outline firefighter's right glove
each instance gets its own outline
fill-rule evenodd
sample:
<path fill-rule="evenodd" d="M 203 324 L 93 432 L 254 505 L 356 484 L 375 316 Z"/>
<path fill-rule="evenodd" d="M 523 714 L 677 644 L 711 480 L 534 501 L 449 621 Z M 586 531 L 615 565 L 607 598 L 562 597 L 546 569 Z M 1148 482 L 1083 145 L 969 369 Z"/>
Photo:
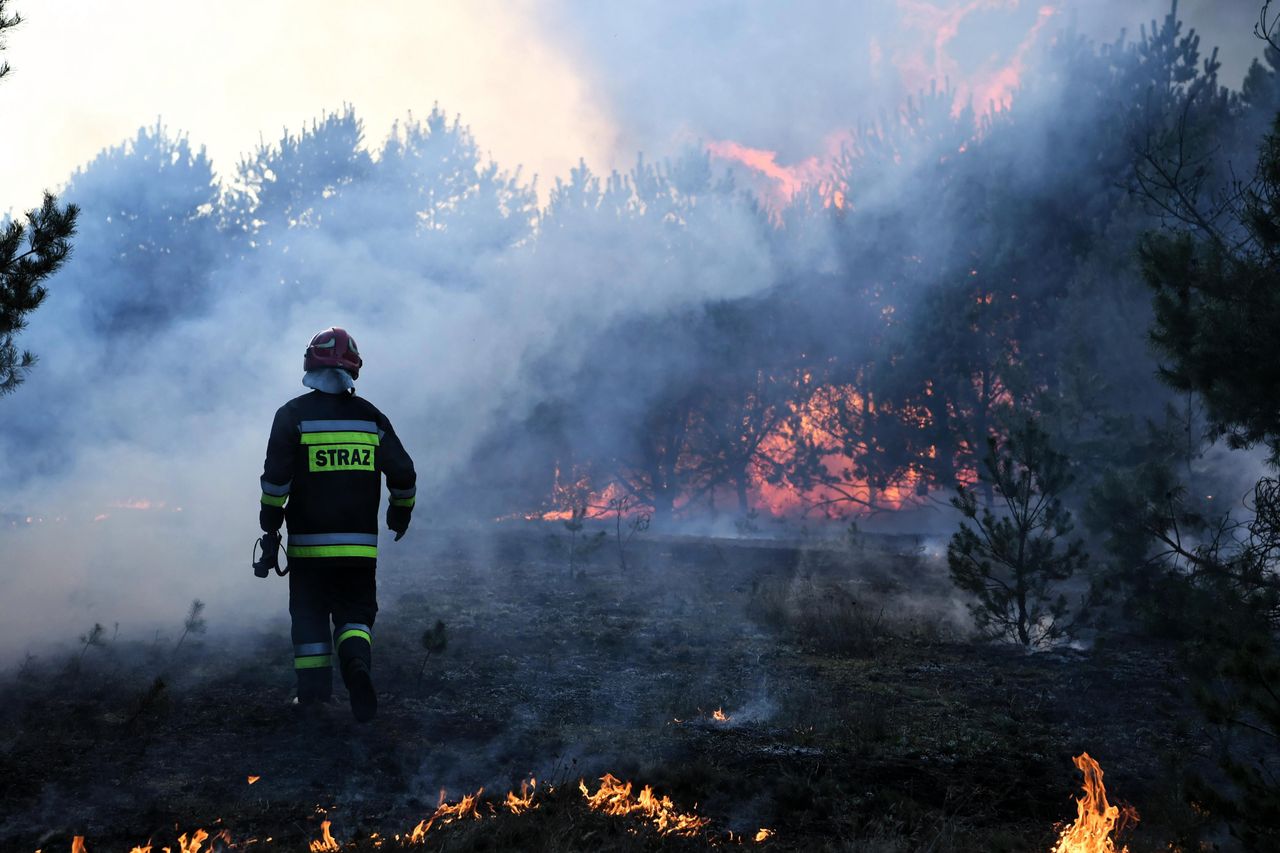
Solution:
<path fill-rule="evenodd" d="M 395 533 L 394 541 L 399 541 L 404 535 L 410 523 L 412 509 L 408 507 L 389 505 L 386 514 L 387 527 Z"/>
<path fill-rule="evenodd" d="M 283 507 L 270 506 L 263 504 L 260 508 L 260 528 L 265 533 L 275 533 L 281 528 L 284 522 L 285 511 Z"/>

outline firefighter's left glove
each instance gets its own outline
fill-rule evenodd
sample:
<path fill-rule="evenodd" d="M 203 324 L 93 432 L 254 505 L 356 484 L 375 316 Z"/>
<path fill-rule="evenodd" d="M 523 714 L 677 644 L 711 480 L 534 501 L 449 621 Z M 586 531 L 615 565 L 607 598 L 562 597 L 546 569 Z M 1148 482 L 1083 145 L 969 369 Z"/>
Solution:
<path fill-rule="evenodd" d="M 396 533 L 393 541 L 399 541 L 404 535 L 410 523 L 412 508 L 403 506 L 389 505 L 386 514 L 387 527 Z"/>

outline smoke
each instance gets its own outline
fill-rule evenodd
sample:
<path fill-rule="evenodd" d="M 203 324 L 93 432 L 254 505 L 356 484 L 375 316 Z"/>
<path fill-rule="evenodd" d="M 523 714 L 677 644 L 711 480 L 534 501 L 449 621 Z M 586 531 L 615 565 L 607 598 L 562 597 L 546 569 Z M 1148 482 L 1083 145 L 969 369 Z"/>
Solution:
<path fill-rule="evenodd" d="M 262 227 L 256 252 L 224 240 L 215 255 L 203 250 L 214 221 L 200 209 L 212 178 L 201 154 L 157 127 L 103 156 L 73 178 L 64 197 L 83 206 L 80 251 L 52 286 L 23 339 L 42 359 L 19 394 L 0 411 L 0 430 L 6 438 L 3 548 L 1 644 L 13 654 L 49 638 L 66 637 L 94 619 L 145 632 L 196 596 L 209 600 L 211 612 L 252 620 L 279 609 L 281 589 L 256 595 L 247 568 L 266 435 L 276 406 L 301 393 L 301 353 L 313 332 L 336 323 L 352 331 L 367 362 L 357 389 L 391 417 L 419 469 L 420 506 L 446 503 L 478 443 L 500 419 L 521 419 L 549 393 L 532 382 L 531 364 L 556 363 L 564 376 L 587 362 L 593 335 L 622 318 L 659 317 L 700 304 L 758 293 L 772 281 L 760 218 L 743 202 L 709 200 L 683 246 L 700 264 L 665 275 L 661 216 L 637 224 L 598 216 L 599 225 L 548 233 L 534 252 L 518 203 L 529 195 L 518 185 L 499 198 L 478 200 L 470 188 L 439 206 L 439 234 L 415 228 L 414 196 L 390 198 L 387 182 L 401 179 L 393 147 L 374 162 L 352 154 L 352 175 L 381 165 L 386 173 L 361 183 L 343 174 L 308 207 L 299 202 L 281 215 L 316 220 L 314 229 Z M 435 134 L 420 145 L 466 142 L 465 130 L 436 117 Z M 321 124 L 318 147 L 342 137 L 344 120 Z M 444 165 L 476 184 L 474 165 L 465 162 Z M 193 177 L 196 190 L 175 201 L 167 188 L 189 190 Z M 436 192 L 446 180 L 416 175 Z M 422 162 L 438 167 L 441 152 L 434 149 Z"/>
<path fill-rule="evenodd" d="M 1006 106 L 1023 76 L 1035 72 L 1051 39 L 1068 28 L 1101 43 L 1112 43 L 1124 29 L 1130 38 L 1170 12 L 1169 0 L 1143 0 L 1119 5 L 1101 0 L 953 0 L 904 0 L 834 4 L 813 0 L 782 4 L 742 4 L 724 0 L 681 7 L 657 0 L 643 0 L 617 6 L 559 2 L 552 4 L 544 32 L 587 68 L 617 129 L 621 153 L 638 149 L 663 154 L 691 140 L 727 140 L 774 153 L 782 166 L 830 156 L 853 130 L 898 112 L 909 98 L 935 85 L 953 87 L 955 108 L 971 102 L 979 114 L 989 111 L 991 99 Z M 1201 34 L 1204 51 L 1221 46 L 1222 82 L 1238 87 L 1251 60 L 1262 53 L 1262 44 L 1250 34 L 1260 9 L 1257 0 L 1181 0 L 1179 16 Z"/>
<path fill-rule="evenodd" d="M 353 332 L 367 363 L 357 389 L 389 415 L 418 466 L 422 527 L 432 508 L 458 512 L 480 450 L 487 468 L 520 475 L 526 449 L 517 426 L 577 388 L 592 405 L 575 439 L 598 447 L 625 444 L 651 403 L 708 356 L 688 329 L 725 305 L 784 292 L 818 348 L 857 347 L 868 306 L 806 299 L 852 268 L 910 254 L 936 258 L 950 254 L 958 234 L 929 182 L 941 151 L 954 158 L 965 137 L 929 136 L 901 168 L 865 166 L 857 204 L 901 211 L 885 233 L 846 235 L 852 247 L 835 247 L 831 221 L 815 217 L 778 236 L 752 199 L 722 181 L 721 169 L 689 144 L 723 138 L 775 152 L 782 165 L 829 153 L 853 129 L 893 112 L 934 78 L 956 74 L 942 114 L 990 93 L 1003 74 L 1034 74 L 1042 8 L 1014 1 L 937 5 L 906 0 L 897 4 L 550 4 L 543 33 L 575 58 L 607 104 L 627 152 L 653 152 L 630 176 L 563 175 L 540 213 L 528 179 L 482 157 L 478 142 L 439 112 L 394 129 L 373 128 L 373 146 L 364 145 L 353 111 L 329 116 L 249 155 L 237 181 L 218 182 L 201 149 L 157 125 L 74 174 L 64 196 L 84 208 L 76 252 L 22 338 L 42 359 L 17 395 L 0 403 L 0 518 L 0 656 L 79 634 L 92 622 L 119 622 L 126 637 L 176 622 L 192 597 L 208 600 L 210 621 L 226 625 L 282 613 L 283 584 L 255 585 L 247 566 L 258 506 L 258 475 L 272 413 L 300 392 L 302 347 L 316 330 L 339 324 Z M 1054 173 L 1037 132 L 1004 141 L 1030 196 L 1071 177 Z M 1116 19 L 1082 3 L 1080 19 L 1116 34 Z"/>

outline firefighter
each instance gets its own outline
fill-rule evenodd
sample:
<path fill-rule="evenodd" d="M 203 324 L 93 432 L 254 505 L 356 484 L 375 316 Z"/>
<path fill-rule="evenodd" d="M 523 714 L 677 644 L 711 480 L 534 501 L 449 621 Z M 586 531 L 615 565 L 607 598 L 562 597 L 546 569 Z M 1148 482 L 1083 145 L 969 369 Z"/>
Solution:
<path fill-rule="evenodd" d="M 333 327 L 315 334 L 305 352 L 303 384 L 313 390 L 286 403 L 276 412 L 267 448 L 261 487 L 260 527 L 270 535 L 286 523 L 289 590 L 298 706 L 313 706 L 331 699 L 334 653 L 357 721 L 366 722 L 376 715 L 377 701 L 371 675 L 371 644 L 377 606 L 375 577 L 381 480 L 385 474 L 390 497 L 385 519 L 397 542 L 407 530 L 416 497 L 414 466 L 386 416 L 370 403 L 355 394 L 354 383 L 363 364 L 355 342 L 343 328 Z"/>

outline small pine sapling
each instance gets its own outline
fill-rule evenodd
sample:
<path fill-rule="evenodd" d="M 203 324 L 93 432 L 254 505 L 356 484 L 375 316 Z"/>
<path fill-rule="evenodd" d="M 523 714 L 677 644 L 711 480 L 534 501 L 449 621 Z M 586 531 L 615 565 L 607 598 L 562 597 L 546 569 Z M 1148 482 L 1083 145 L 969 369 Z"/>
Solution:
<path fill-rule="evenodd" d="M 978 492 L 963 485 L 951 502 L 973 526 L 963 521 L 949 542 L 947 552 L 951 577 L 956 586 L 978 599 L 970 607 L 979 631 L 990 638 L 1011 640 L 1027 647 L 1049 643 L 1061 638 L 1068 629 L 1061 623 L 1067 611 L 1067 599 L 1055 586 L 1086 566 L 1088 557 L 1079 538 L 1060 548 L 1058 543 L 1073 530 L 1072 517 L 1059 498 L 1072 481 L 1067 458 L 1050 447 L 1048 435 L 1030 419 L 1011 430 L 1004 442 L 991 438 L 978 475 L 982 488 L 991 490 L 1001 511 L 979 505 Z"/>
<path fill-rule="evenodd" d="M 421 637 L 421 644 L 425 652 L 417 681 L 420 685 L 428 661 L 433 653 L 442 653 L 447 647 L 447 636 L 446 627 L 442 620 L 437 620 L 432 627 L 424 631 Z"/>
<path fill-rule="evenodd" d="M 86 633 L 81 635 L 79 639 L 82 645 L 82 649 L 78 659 L 82 660 L 90 647 L 95 646 L 101 646 L 105 645 L 104 639 L 105 633 L 105 627 L 99 623 L 95 623 L 92 628 Z"/>
<path fill-rule="evenodd" d="M 193 599 L 189 611 L 184 621 L 184 629 L 174 648 L 176 654 L 188 634 L 203 634 L 207 628 L 206 620 L 202 616 L 205 603 L 198 599 Z"/>
<path fill-rule="evenodd" d="M 625 574 L 628 569 L 625 550 L 626 546 L 636 534 L 648 530 L 651 522 L 651 516 L 647 513 L 630 514 L 640 504 L 634 496 L 627 495 L 609 500 L 609 510 L 615 513 L 615 527 L 620 573 Z M 626 519 L 627 535 L 623 535 L 624 518 Z"/>

